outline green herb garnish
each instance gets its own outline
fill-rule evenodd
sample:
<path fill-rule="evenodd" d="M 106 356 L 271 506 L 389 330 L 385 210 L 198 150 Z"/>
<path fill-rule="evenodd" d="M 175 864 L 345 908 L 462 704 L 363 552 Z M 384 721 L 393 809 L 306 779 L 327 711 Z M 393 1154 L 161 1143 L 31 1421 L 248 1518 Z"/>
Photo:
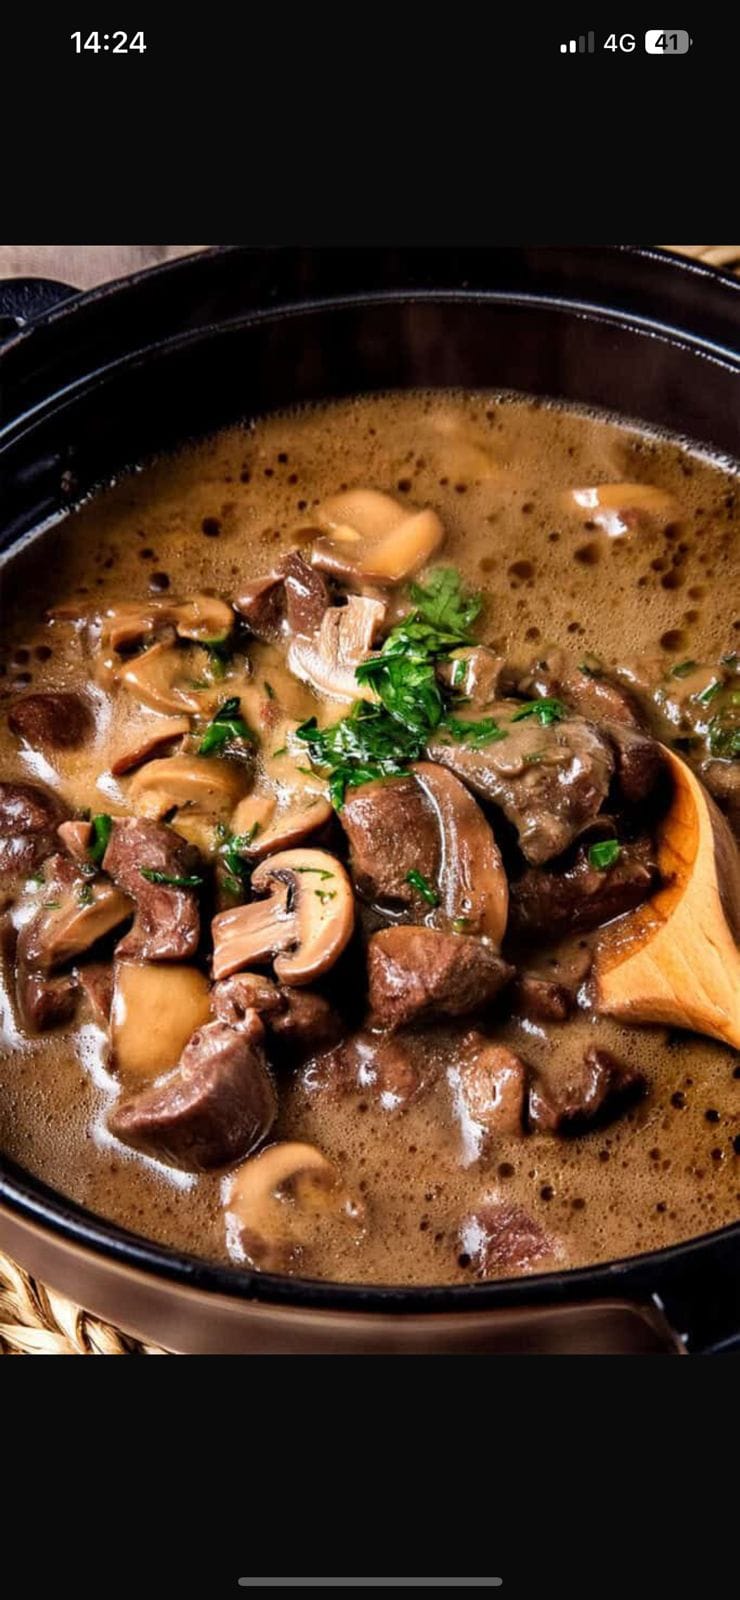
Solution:
<path fill-rule="evenodd" d="M 240 699 L 235 696 L 227 699 L 214 715 L 205 731 L 197 750 L 199 757 L 214 753 L 219 753 L 230 741 L 242 741 L 255 742 L 255 737 L 240 714 Z"/>
<path fill-rule="evenodd" d="M 722 710 L 710 720 L 708 732 L 710 753 L 715 756 L 727 759 L 735 759 L 740 757 L 740 717 L 736 709 L 731 706 Z"/>
<path fill-rule="evenodd" d="M 287 754 L 287 746 L 284 745 L 278 749 L 272 752 L 273 759 Z"/>
<path fill-rule="evenodd" d="M 266 680 L 264 680 L 264 690 L 270 700 L 274 700 L 276 698 L 274 689 L 270 683 Z"/>
<path fill-rule="evenodd" d="M 674 665 L 670 670 L 669 677 L 682 678 L 687 676 L 697 668 L 697 662 L 691 658 Z"/>
<path fill-rule="evenodd" d="M 77 902 L 80 907 L 87 907 L 94 903 L 95 897 L 91 883 L 83 883 L 80 887 L 77 893 Z"/>
<path fill-rule="evenodd" d="M 621 847 L 616 838 L 599 842 L 590 847 L 588 853 L 589 864 L 597 870 L 605 870 L 613 866 L 619 858 L 621 853 Z"/>
<path fill-rule="evenodd" d="M 109 814 L 96 814 L 91 818 L 92 832 L 92 839 L 87 851 L 89 859 L 97 865 L 101 863 L 109 842 L 112 833 L 113 819 Z"/>
<path fill-rule="evenodd" d="M 482 602 L 480 595 L 463 590 L 458 572 L 453 568 L 439 568 L 431 573 L 425 585 L 413 583 L 410 587 L 410 593 L 420 618 L 435 628 L 465 636 L 469 635 L 472 624 L 480 613 Z"/>
<path fill-rule="evenodd" d="M 336 891 L 326 891 L 317 889 L 313 892 L 319 898 L 321 903 L 323 904 L 336 898 Z"/>
<path fill-rule="evenodd" d="M 61 901 L 48 901 L 43 903 L 42 904 L 42 909 L 47 910 L 57 910 L 61 909 Z"/>
<path fill-rule="evenodd" d="M 696 700 L 703 705 L 709 704 L 716 694 L 721 690 L 723 686 L 721 680 L 715 680 L 695 696 Z"/>
<path fill-rule="evenodd" d="M 171 875 L 161 870 L 143 867 L 139 869 L 142 876 L 149 882 L 153 884 L 177 888 L 194 889 L 202 886 L 204 879 L 198 875 Z"/>
<path fill-rule="evenodd" d="M 424 740 L 403 727 L 381 706 L 362 701 L 355 703 L 346 719 L 320 730 L 314 717 L 296 729 L 296 736 L 307 745 L 310 758 L 314 765 L 328 772 L 331 798 L 336 809 L 341 809 L 346 789 L 379 779 L 403 774 L 409 763 L 420 758 L 423 752 Z"/>
<path fill-rule="evenodd" d="M 415 869 L 411 869 L 406 875 L 405 881 L 417 890 L 422 897 L 431 907 L 438 906 L 440 898 L 438 893 L 430 884 L 424 875 Z"/>
<path fill-rule="evenodd" d="M 568 709 L 560 699 L 543 697 L 537 700 L 525 702 L 511 718 L 511 722 L 517 722 L 530 717 L 536 717 L 543 726 L 548 726 L 567 717 Z"/>
<path fill-rule="evenodd" d="M 335 874 L 328 870 L 320 868 L 307 866 L 297 866 L 292 869 L 300 874 L 311 874 L 318 875 L 322 881 L 333 878 Z"/>
<path fill-rule="evenodd" d="M 477 748 L 481 746 L 507 737 L 506 730 L 500 728 L 493 718 L 487 718 L 477 721 L 462 719 L 451 715 L 446 717 L 442 725 L 452 736 L 457 742 L 470 744 Z"/>

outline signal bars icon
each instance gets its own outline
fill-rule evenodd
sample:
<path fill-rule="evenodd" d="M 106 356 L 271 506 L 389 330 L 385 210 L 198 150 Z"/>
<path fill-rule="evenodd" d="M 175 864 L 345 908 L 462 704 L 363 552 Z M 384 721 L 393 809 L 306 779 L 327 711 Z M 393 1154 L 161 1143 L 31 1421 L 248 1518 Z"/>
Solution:
<path fill-rule="evenodd" d="M 589 31 L 586 36 L 580 35 L 577 40 L 572 39 L 566 43 L 560 43 L 560 53 L 594 53 L 595 49 L 595 35 L 593 31 Z"/>

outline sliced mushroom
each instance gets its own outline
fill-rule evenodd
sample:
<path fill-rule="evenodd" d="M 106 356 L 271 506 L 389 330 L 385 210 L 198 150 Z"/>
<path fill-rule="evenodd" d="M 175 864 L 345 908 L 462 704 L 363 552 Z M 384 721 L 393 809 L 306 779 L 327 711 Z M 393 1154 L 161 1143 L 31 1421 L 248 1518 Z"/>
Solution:
<path fill-rule="evenodd" d="M 185 807 L 210 814 L 230 814 L 243 794 L 245 786 L 245 769 L 235 762 L 214 758 L 181 755 L 149 762 L 135 773 L 129 785 L 129 797 L 134 810 L 143 816 L 159 819 L 174 808 Z"/>
<path fill-rule="evenodd" d="M 236 1031 L 217 1021 L 198 1028 L 184 1049 L 177 1069 L 170 1077 L 118 1102 L 107 1121 L 112 1132 L 125 1142 L 172 1165 L 196 1172 L 226 1165 L 246 1155 L 268 1136 L 277 1114 L 277 1099 L 263 1050 L 264 1029 L 255 1013 L 250 1028 Z"/>
<path fill-rule="evenodd" d="M 667 492 L 649 484 L 626 482 L 572 489 L 566 493 L 566 505 L 583 513 L 585 520 L 594 523 L 612 536 L 620 536 L 632 531 L 645 517 L 666 522 L 676 515 L 676 503 Z"/>
<path fill-rule="evenodd" d="M 180 681 L 183 677 L 183 658 L 171 642 L 161 641 L 125 663 L 120 669 L 120 680 L 139 701 L 158 712 L 195 714 L 202 709 L 203 699 L 196 691 L 186 688 Z"/>
<path fill-rule="evenodd" d="M 367 658 L 384 619 L 386 608 L 382 602 L 362 596 L 349 595 L 346 606 L 329 607 L 325 612 L 318 632 L 310 638 L 298 636 L 291 641 L 288 653 L 288 665 L 293 672 L 324 696 L 351 703 L 360 698 L 375 700 L 375 692 L 367 685 L 359 685 L 355 676 L 356 667 Z"/>
<path fill-rule="evenodd" d="M 159 628 L 174 625 L 179 636 L 203 643 L 221 643 L 227 638 L 234 626 L 234 614 L 230 606 L 215 596 L 197 594 L 180 602 L 168 599 L 123 603 L 108 610 L 103 620 L 102 637 L 106 645 L 117 652 L 126 651 Z"/>
<path fill-rule="evenodd" d="M 401 582 L 427 562 L 443 540 L 444 530 L 440 520 L 432 509 L 412 510 L 387 495 L 374 490 L 356 489 L 335 496 L 323 503 L 316 512 L 316 523 L 327 531 L 327 536 L 318 540 L 313 547 L 312 562 L 323 571 L 346 581 L 366 581 L 388 584 Z"/>
<path fill-rule="evenodd" d="M 412 769 L 437 816 L 441 843 L 441 862 L 439 876 L 440 906 L 435 920 L 460 932 L 484 935 L 499 950 L 505 933 L 508 913 L 508 883 L 504 866 L 489 823 L 471 794 L 453 774 L 436 764 L 419 761 Z"/>
<path fill-rule="evenodd" d="M 173 617 L 177 633 L 180 637 L 206 644 L 224 643 L 234 628 L 234 613 L 230 605 L 217 597 L 205 594 L 197 594 L 173 607 Z"/>
<path fill-rule="evenodd" d="M 311 1144 L 290 1141 L 273 1144 L 245 1163 L 229 1181 L 225 1200 L 227 1243 L 232 1257 L 265 1271 L 289 1273 L 297 1268 L 324 1233 L 335 1228 L 359 1240 L 365 1228 L 365 1206 L 349 1192 L 336 1165 Z"/>
<path fill-rule="evenodd" d="M 111 770 L 114 776 L 124 775 L 156 756 L 161 756 L 167 748 L 187 734 L 191 728 L 188 717 L 164 718 L 149 724 L 140 730 L 132 743 L 115 757 L 111 764 Z"/>
<path fill-rule="evenodd" d="M 335 858 L 322 850 L 300 849 L 280 853 L 262 862 L 252 877 L 252 891 L 269 897 L 220 913 L 211 923 L 214 945 L 213 974 L 216 981 L 244 968 L 273 958 L 276 976 L 288 986 L 309 984 L 330 969 L 348 943 L 354 928 L 354 900 L 346 871 Z"/>
<path fill-rule="evenodd" d="M 111 1018 L 112 1064 L 124 1078 L 152 1079 L 175 1067 L 191 1035 L 210 1018 L 210 987 L 205 977 L 197 968 L 184 965 L 165 965 L 121 961 L 116 963 Z"/>
<path fill-rule="evenodd" d="M 333 808 L 325 797 L 308 795 L 302 803 L 299 799 L 287 808 L 277 812 L 271 820 L 260 826 L 244 853 L 253 859 L 261 859 L 279 850 L 285 850 L 301 844 L 309 836 L 328 824 L 333 815 Z"/>

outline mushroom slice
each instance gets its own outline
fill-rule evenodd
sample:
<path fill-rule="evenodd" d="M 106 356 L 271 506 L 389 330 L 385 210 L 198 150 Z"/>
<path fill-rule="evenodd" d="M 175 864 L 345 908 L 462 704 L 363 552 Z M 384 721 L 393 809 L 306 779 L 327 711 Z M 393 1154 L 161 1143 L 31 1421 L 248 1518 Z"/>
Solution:
<path fill-rule="evenodd" d="M 223 643 L 234 627 L 234 612 L 228 604 L 216 597 L 205 594 L 197 594 L 181 602 L 167 599 L 125 603 L 108 609 L 103 620 L 102 636 L 108 646 L 118 653 L 132 647 L 158 628 L 174 625 L 179 636 L 203 643 Z"/>
<path fill-rule="evenodd" d="M 365 1227 L 365 1205 L 348 1190 L 337 1167 L 313 1145 L 292 1141 L 275 1143 L 244 1163 L 226 1183 L 225 1203 L 227 1244 L 232 1257 L 264 1271 L 291 1273 L 323 1236 L 337 1230 L 359 1241 Z"/>
<path fill-rule="evenodd" d="M 140 729 L 132 744 L 116 756 L 111 765 L 111 770 L 114 776 L 124 775 L 163 752 L 165 748 L 187 734 L 190 729 L 189 718 L 184 717 L 163 718 Z"/>
<path fill-rule="evenodd" d="M 355 668 L 370 655 L 374 640 L 384 620 L 386 608 L 383 602 L 365 597 L 350 595 L 345 606 L 330 607 L 325 612 L 319 629 L 312 637 L 298 636 L 292 640 L 288 652 L 288 666 L 296 675 L 323 695 L 350 703 L 360 698 L 376 700 L 375 694 L 370 686 L 357 684 Z"/>
<path fill-rule="evenodd" d="M 18 941 L 18 956 L 21 964 L 43 972 L 49 972 L 82 954 L 132 915 L 132 903 L 128 896 L 101 875 L 91 879 L 79 875 L 70 861 L 59 855 L 46 865 L 41 905 L 36 916 L 21 929 Z"/>
<path fill-rule="evenodd" d="M 302 805 L 299 801 L 276 814 L 271 821 L 260 828 L 244 853 L 254 859 L 260 860 L 276 851 L 288 849 L 300 844 L 310 835 L 328 824 L 333 814 L 333 809 L 329 801 L 323 797 L 308 796 Z"/>
<path fill-rule="evenodd" d="M 224 814 L 230 813 L 241 797 L 245 786 L 244 771 L 238 764 L 216 758 L 181 755 L 149 762 L 136 773 L 129 784 L 129 796 L 136 813 L 158 820 L 175 807 L 186 807 L 201 812 Z"/>
<path fill-rule="evenodd" d="M 202 700 L 198 693 L 181 685 L 178 681 L 183 675 L 183 658 L 169 641 L 160 641 L 125 663 L 120 670 L 120 682 L 142 703 L 157 711 L 168 713 L 184 713 L 195 714 L 202 709 Z"/>
<path fill-rule="evenodd" d="M 426 563 L 442 542 L 445 532 L 439 518 L 431 508 L 415 511 L 376 490 L 355 489 L 333 497 L 317 509 L 316 522 L 327 531 L 327 537 L 317 540 L 312 551 L 312 563 L 323 571 L 346 581 L 365 581 L 392 584 L 400 582 Z"/>
<path fill-rule="evenodd" d="M 255 837 L 270 825 L 277 806 L 277 800 L 273 794 L 250 794 L 239 801 L 231 820 L 231 830 L 234 835 L 248 835 Z"/>
<path fill-rule="evenodd" d="M 195 967 L 184 965 L 164 965 L 120 960 L 116 965 L 111 1013 L 112 1063 L 122 1076 L 139 1080 L 152 1079 L 175 1067 L 189 1039 L 196 1029 L 210 1019 L 210 987 L 204 975 Z"/>
<path fill-rule="evenodd" d="M 626 482 L 606 484 L 569 490 L 565 497 L 566 507 L 583 512 L 586 521 L 594 523 L 612 536 L 621 536 L 633 530 L 641 520 L 648 518 L 666 522 L 677 514 L 676 503 L 667 492 L 649 484 Z"/>
<path fill-rule="evenodd" d="M 418 762 L 412 768 L 438 819 L 441 847 L 441 862 L 438 881 L 441 901 L 437 918 L 456 931 L 486 936 L 499 950 L 505 933 L 508 913 L 508 882 L 502 859 L 489 824 L 478 804 L 462 783 L 450 772 L 434 763 Z"/>
<path fill-rule="evenodd" d="M 172 616 L 179 637 L 205 644 L 223 644 L 233 630 L 235 619 L 231 606 L 217 597 L 205 594 L 198 594 L 174 606 Z"/>
<path fill-rule="evenodd" d="M 310 984 L 332 966 L 347 945 L 354 928 L 354 901 L 350 882 L 342 865 L 326 852 L 309 848 L 282 852 L 263 861 L 252 876 L 252 891 L 268 897 L 220 913 L 211 923 L 214 945 L 213 974 L 216 981 L 241 969 L 273 958 L 276 977 L 289 986 Z"/>

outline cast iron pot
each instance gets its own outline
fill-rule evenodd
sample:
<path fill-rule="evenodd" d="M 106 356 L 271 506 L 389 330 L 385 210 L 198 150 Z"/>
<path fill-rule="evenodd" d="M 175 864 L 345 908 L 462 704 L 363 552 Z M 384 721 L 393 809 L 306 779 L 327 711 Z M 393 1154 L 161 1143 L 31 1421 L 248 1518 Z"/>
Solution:
<path fill-rule="evenodd" d="M 227 246 L 79 296 L 61 285 L 31 281 L 0 286 L 0 478 L 2 513 L 0 548 L 7 553 L 41 523 L 129 464 L 221 424 L 288 404 L 382 388 L 457 385 L 503 387 L 603 407 L 664 427 L 720 452 L 740 458 L 740 282 L 700 266 L 676 261 L 650 249 L 574 247 L 409 251 L 254 251 Z M 740 1349 L 740 1224 L 651 1255 L 582 1270 L 465 1287 L 369 1288 L 283 1279 L 208 1264 L 142 1240 L 71 1203 L 13 1164 L 0 1159 L 0 1244 L 27 1269 L 94 1312 L 141 1336 L 181 1352 L 298 1352 L 699 1351 Z M 7 567 L 4 604 L 12 605 L 13 563 Z"/>

